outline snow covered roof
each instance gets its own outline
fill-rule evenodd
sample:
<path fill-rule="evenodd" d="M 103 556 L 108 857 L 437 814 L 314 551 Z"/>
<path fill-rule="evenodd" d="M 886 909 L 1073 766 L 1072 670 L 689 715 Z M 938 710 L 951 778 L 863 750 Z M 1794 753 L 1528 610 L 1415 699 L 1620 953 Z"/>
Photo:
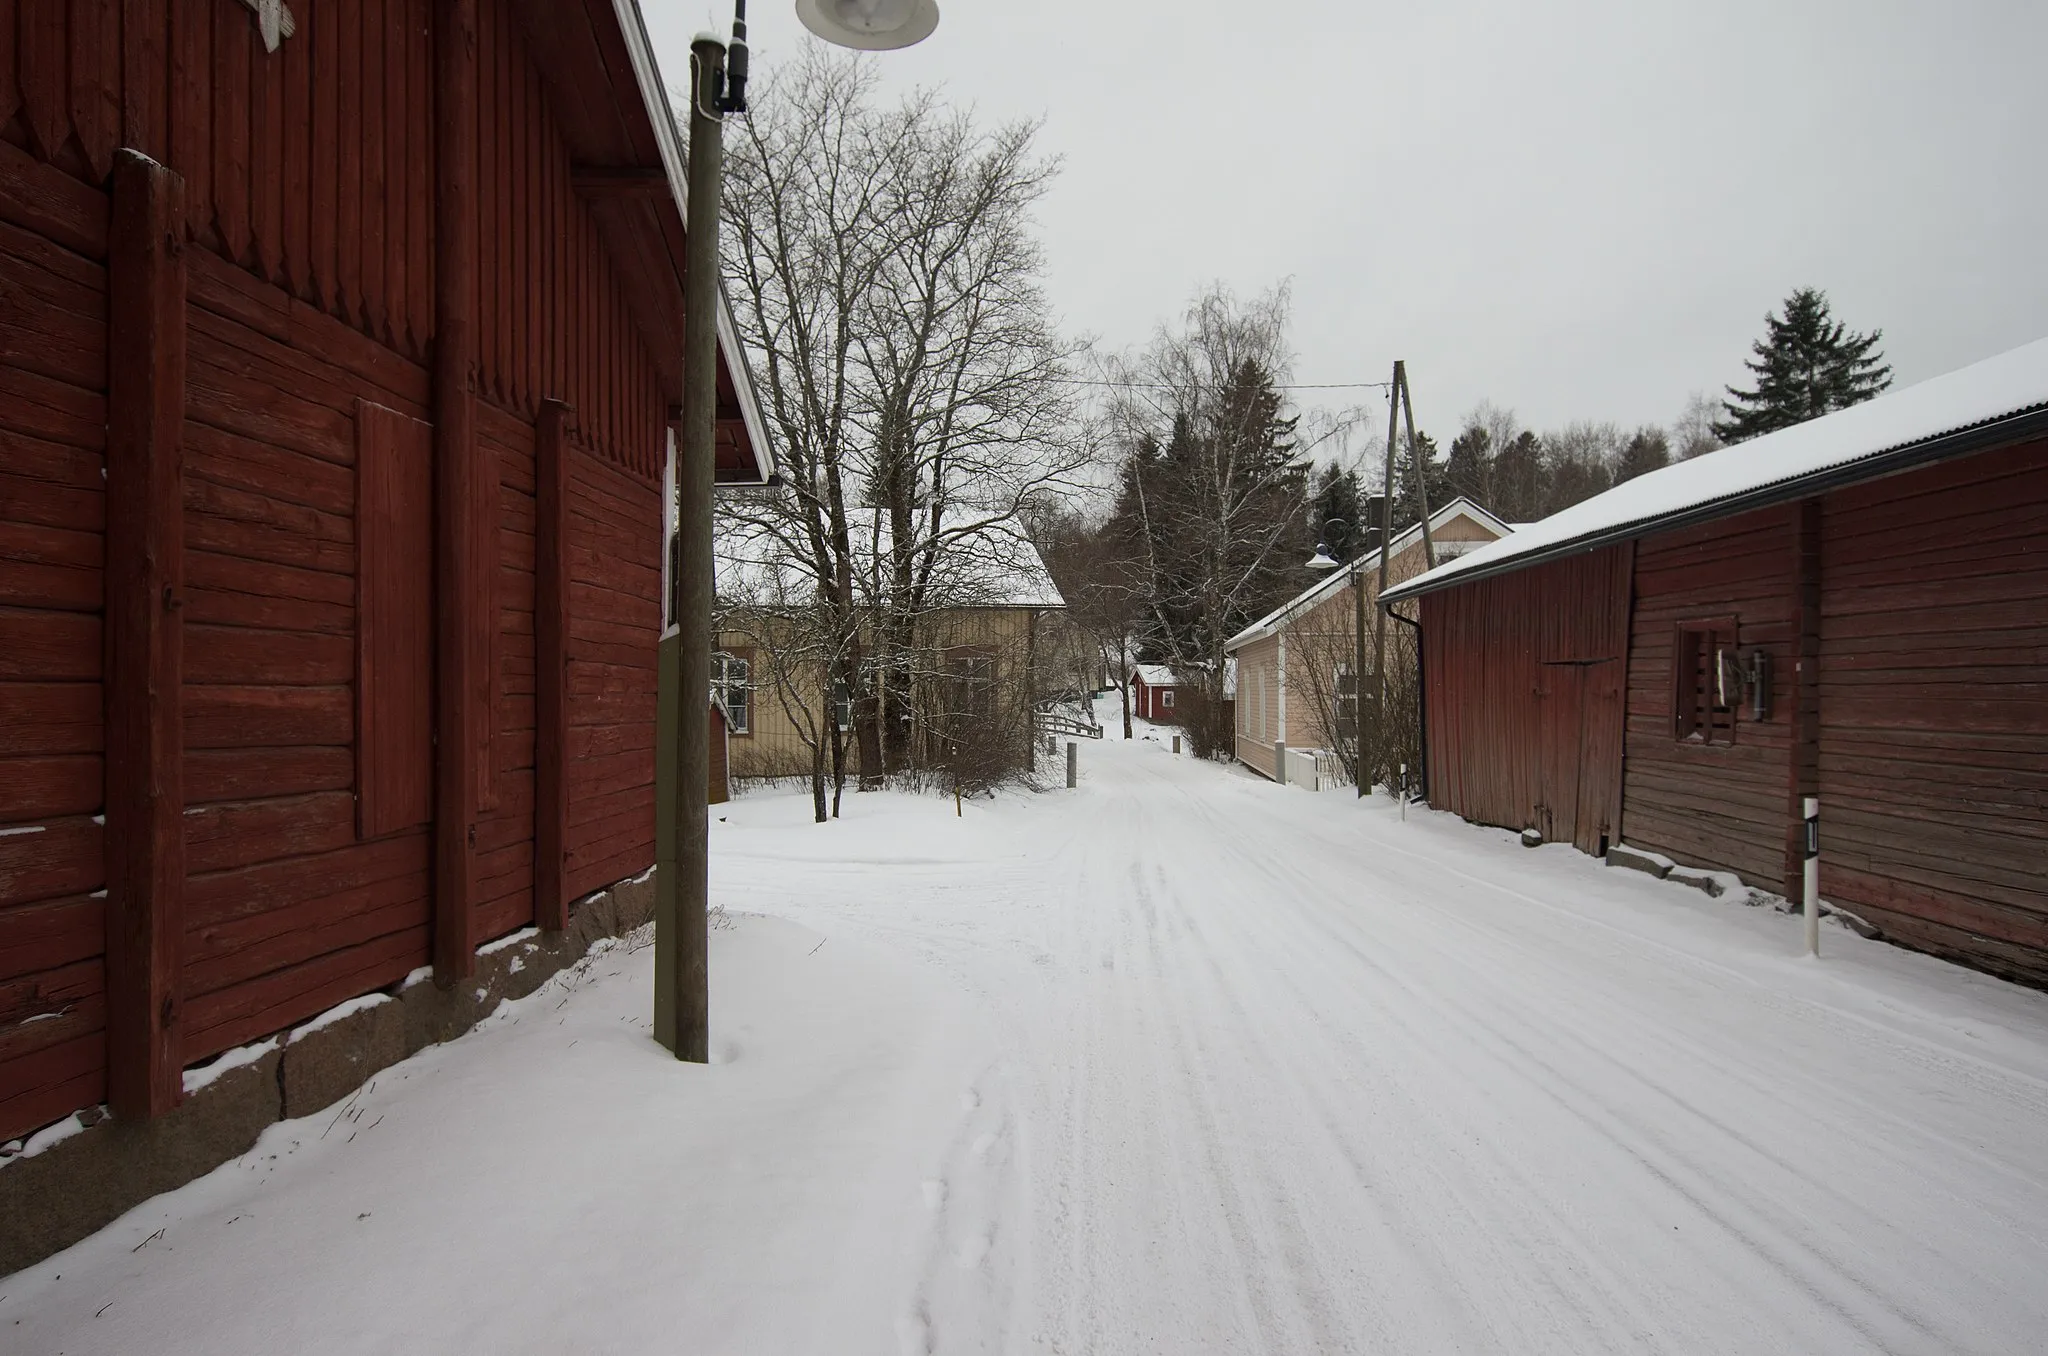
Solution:
<path fill-rule="evenodd" d="M 928 585 L 929 609 L 994 608 L 1063 609 L 1066 604 L 1038 552 L 1014 520 L 989 521 L 963 515 L 956 524 L 940 529 L 945 547 Z M 766 519 L 724 518 L 718 523 L 714 546 L 716 589 L 720 601 L 770 607 L 798 606 L 814 598 L 818 582 L 804 551 L 792 547 L 801 540 L 796 524 Z M 856 561 L 887 562 L 889 535 L 887 521 L 874 511 L 862 510 L 848 514 Z M 857 590 L 875 592 L 876 580 L 858 577 Z"/>
<path fill-rule="evenodd" d="M 1387 591 L 1385 603 L 1527 567 L 1547 559 L 1585 552 L 1653 531 L 1664 531 L 1818 493 L 1836 484 L 1867 480 L 1937 459 L 2048 433 L 2048 340 L 2040 340 L 1957 371 L 1820 418 L 1638 477 Z"/>
<path fill-rule="evenodd" d="M 1182 680 L 1171 666 L 1162 664 L 1137 664 L 1132 666 L 1131 677 L 1138 679 L 1150 687 L 1161 687 L 1187 685 L 1188 680 Z M 1223 693 L 1225 700 L 1236 696 L 1237 675 L 1237 661 L 1233 658 L 1225 658 Z M 1207 668 L 1206 664 L 1196 666 L 1198 670 Z"/>
<path fill-rule="evenodd" d="M 1274 634 L 1290 619 L 1317 606 L 1345 586 L 1359 571 L 1377 571 L 1381 552 L 1376 550 L 1364 554 L 1345 568 L 1333 571 L 1226 642 L 1226 650 L 1233 651 Z M 1462 514 L 1503 535 L 1513 529 L 1471 499 L 1460 496 L 1430 515 L 1431 533 L 1439 531 Z M 1421 525 L 1417 523 L 1393 537 L 1392 556 L 1397 557 L 1421 541 Z M 1437 543 L 1440 555 L 1472 547 L 1474 543 Z"/>

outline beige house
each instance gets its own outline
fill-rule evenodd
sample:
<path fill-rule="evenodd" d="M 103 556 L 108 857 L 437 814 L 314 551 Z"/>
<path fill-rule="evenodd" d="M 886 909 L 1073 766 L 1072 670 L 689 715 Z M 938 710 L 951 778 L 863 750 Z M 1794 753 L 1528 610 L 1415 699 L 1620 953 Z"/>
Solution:
<path fill-rule="evenodd" d="M 929 767 L 961 756 L 983 763 L 1029 759 L 1034 706 L 1059 686 L 1060 660 L 1077 644 L 1064 603 L 1034 546 L 1005 522 L 951 541 L 941 569 L 927 585 L 927 604 L 910 623 L 910 643 L 896 656 L 893 689 L 909 697 L 888 710 L 889 748 L 911 763 Z M 835 730 L 844 738 L 849 773 L 861 773 L 850 694 L 828 680 L 834 658 L 832 641 L 813 631 L 815 580 L 761 535 L 725 533 L 719 547 L 719 647 L 712 660 L 713 697 L 726 715 L 731 779 L 809 777 L 819 752 L 830 749 Z"/>
<path fill-rule="evenodd" d="M 1373 550 L 1323 579 L 1232 638 L 1225 647 L 1238 663 L 1235 749 L 1238 760 L 1268 778 L 1311 785 L 1310 776 L 1327 782 L 1340 776 L 1338 762 L 1329 752 L 1354 740 L 1359 685 L 1352 673 L 1356 656 L 1354 580 L 1363 589 L 1366 618 L 1366 692 L 1372 692 L 1372 630 L 1379 583 L 1380 551 Z M 1460 496 L 1431 515 L 1430 526 L 1439 564 L 1508 534 L 1509 527 L 1473 501 Z M 1427 565 L 1420 524 L 1394 536 L 1388 556 L 1389 581 L 1397 584 L 1422 573 Z M 1282 767 L 1282 747 L 1290 753 Z"/>

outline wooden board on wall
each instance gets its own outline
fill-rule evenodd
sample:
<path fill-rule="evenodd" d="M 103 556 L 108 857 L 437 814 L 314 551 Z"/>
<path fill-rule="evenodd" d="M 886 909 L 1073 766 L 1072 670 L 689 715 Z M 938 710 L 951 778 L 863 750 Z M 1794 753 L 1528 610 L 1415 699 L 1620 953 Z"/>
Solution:
<path fill-rule="evenodd" d="M 430 425 L 366 401 L 358 403 L 358 632 L 356 650 L 358 812 L 361 837 L 376 838 L 430 822 L 432 806 L 432 669 L 433 493 Z"/>

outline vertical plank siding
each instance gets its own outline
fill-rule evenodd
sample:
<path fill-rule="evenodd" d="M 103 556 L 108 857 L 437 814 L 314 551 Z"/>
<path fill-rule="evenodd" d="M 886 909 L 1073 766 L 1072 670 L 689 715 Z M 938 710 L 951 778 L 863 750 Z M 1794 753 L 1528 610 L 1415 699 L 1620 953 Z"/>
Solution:
<path fill-rule="evenodd" d="M 0 1139 L 24 1133 L 109 1096 L 109 946 L 108 774 L 108 307 L 108 175 L 122 146 L 152 155 L 183 180 L 185 378 L 174 509 L 183 655 L 174 744 L 182 770 L 182 915 L 144 953 L 175 956 L 173 1039 L 150 1071 L 146 1101 L 165 1102 L 175 1070 L 401 978 L 433 957 L 434 881 L 431 825 L 360 818 L 365 574 L 357 413 L 366 403 L 408 421 L 431 420 L 437 314 L 434 0 L 292 0 L 297 34 L 266 53 L 249 10 L 228 0 L 131 0 L 118 6 L 0 0 L 0 632 Z M 483 779 L 461 940 L 476 943 L 532 922 L 564 919 L 570 902 L 652 864 L 654 670 L 660 566 L 658 478 L 670 392 L 610 240 L 572 186 L 572 158 L 548 80 L 508 0 L 478 0 L 480 94 L 471 129 L 478 282 L 464 313 L 475 344 L 475 647 Z M 558 884 L 536 892 L 536 780 L 542 752 L 537 612 L 536 421 L 549 400 L 578 412 L 558 429 L 554 595 Z"/>
<path fill-rule="evenodd" d="M 1518 830 L 1529 828 L 1585 846 L 1621 836 L 1623 771 L 1619 669 L 1627 648 L 1628 547 L 1614 547 L 1422 597 L 1429 803 L 1472 820 Z M 1632 804 L 1626 832 L 1635 833 Z"/>

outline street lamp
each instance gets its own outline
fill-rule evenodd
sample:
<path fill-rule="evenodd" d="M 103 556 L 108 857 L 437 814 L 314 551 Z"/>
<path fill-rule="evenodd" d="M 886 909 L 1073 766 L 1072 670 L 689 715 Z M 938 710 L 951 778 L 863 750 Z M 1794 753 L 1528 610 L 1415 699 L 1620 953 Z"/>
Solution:
<path fill-rule="evenodd" d="M 691 45 L 682 372 L 675 496 L 676 528 L 677 630 L 660 641 L 658 664 L 655 1037 L 681 1061 L 709 1062 L 708 977 L 708 711 L 711 677 L 716 394 L 723 116 L 746 111 L 748 59 L 745 0 L 736 0 L 732 41 L 700 33 Z M 799 17 L 812 32 L 839 45 L 862 50 L 900 49 L 929 36 L 939 20 L 935 0 L 796 0 Z"/>
<path fill-rule="evenodd" d="M 813 34 L 842 47 L 869 51 L 892 50 L 908 47 L 931 35 L 939 22 L 939 11 L 935 0 L 796 0 L 798 18 Z"/>
<path fill-rule="evenodd" d="M 1357 797 L 1363 798 L 1367 791 L 1362 700 L 1363 692 L 1362 676 L 1365 652 L 1364 633 L 1365 610 L 1362 561 L 1353 563 L 1350 581 L 1354 599 L 1354 649 L 1352 673 L 1354 776 Z M 1335 529 L 1348 529 L 1350 525 L 1342 519 L 1330 519 L 1325 522 L 1315 553 L 1306 564 L 1308 568 L 1321 571 L 1339 568 L 1340 562 L 1331 555 L 1326 544 Z"/>

